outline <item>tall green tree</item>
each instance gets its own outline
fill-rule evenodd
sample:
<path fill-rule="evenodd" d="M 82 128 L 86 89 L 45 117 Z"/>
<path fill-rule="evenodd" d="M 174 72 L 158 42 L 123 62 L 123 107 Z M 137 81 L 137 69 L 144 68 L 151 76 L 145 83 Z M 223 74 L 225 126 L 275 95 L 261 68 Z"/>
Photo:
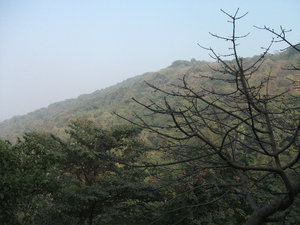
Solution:
<path fill-rule="evenodd" d="M 60 173 L 59 180 L 62 186 L 61 192 L 53 197 L 57 212 L 60 212 L 61 217 L 67 218 L 75 223 L 84 224 L 133 224 L 145 224 L 149 219 L 151 212 L 145 210 L 148 204 L 161 201 L 159 194 L 152 183 L 144 181 L 148 175 L 146 171 L 131 166 L 143 156 L 143 150 L 142 145 L 138 138 L 141 130 L 130 126 L 118 126 L 108 129 L 102 129 L 89 120 L 76 120 L 71 123 L 68 130 L 66 131 L 69 136 L 65 142 L 55 137 L 53 138 L 60 144 L 63 161 L 59 167 Z"/>
<path fill-rule="evenodd" d="M 20 140 L 14 145 L 12 145 L 8 142 L 0 141 L 0 197 L 1 201 L 0 214 L 0 219 L 2 224 L 32 224 L 39 212 L 39 207 L 44 197 L 42 197 L 56 191 L 59 187 L 58 183 L 49 171 L 53 168 L 57 160 L 57 156 L 48 150 L 43 143 L 39 142 L 46 139 L 44 137 L 40 139 L 41 135 L 34 133 L 24 135 L 24 140 Z"/>

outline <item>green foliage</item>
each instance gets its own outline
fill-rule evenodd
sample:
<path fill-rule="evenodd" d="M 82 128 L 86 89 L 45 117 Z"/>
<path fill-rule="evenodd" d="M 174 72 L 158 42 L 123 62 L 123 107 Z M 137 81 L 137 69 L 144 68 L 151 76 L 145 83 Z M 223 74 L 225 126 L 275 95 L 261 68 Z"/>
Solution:
<path fill-rule="evenodd" d="M 39 200 L 42 195 L 46 195 L 58 189 L 59 186 L 49 171 L 57 160 L 56 156 L 50 152 L 37 142 L 38 134 L 28 134 L 24 136 L 24 141 L 20 141 L 15 145 L 13 146 L 7 142 L 0 141 L 0 166 L 0 198 L 1 196 L 0 219 L 3 224 L 30 224 L 36 215 L 38 206 L 39 208 Z"/>
<path fill-rule="evenodd" d="M 46 224 L 50 221 L 56 221 L 55 224 L 131 224 L 132 221 L 136 221 L 135 224 L 143 224 L 151 218 L 151 212 L 145 212 L 144 206 L 154 202 L 161 201 L 161 195 L 155 188 L 153 184 L 145 181 L 148 174 L 145 170 L 138 169 L 131 166 L 143 156 L 142 145 L 137 137 L 140 133 L 139 129 L 129 126 L 118 126 L 107 129 L 103 129 L 95 125 L 92 121 L 86 120 L 76 120 L 71 122 L 67 131 L 68 138 L 64 141 L 52 135 L 52 140 L 48 140 L 43 137 L 39 138 L 39 144 L 45 148 L 56 153 L 60 158 L 55 168 L 56 180 L 60 185 L 61 188 L 51 194 L 51 200 L 44 197 L 44 210 L 40 209 L 40 213 L 35 222 L 41 224 Z"/>

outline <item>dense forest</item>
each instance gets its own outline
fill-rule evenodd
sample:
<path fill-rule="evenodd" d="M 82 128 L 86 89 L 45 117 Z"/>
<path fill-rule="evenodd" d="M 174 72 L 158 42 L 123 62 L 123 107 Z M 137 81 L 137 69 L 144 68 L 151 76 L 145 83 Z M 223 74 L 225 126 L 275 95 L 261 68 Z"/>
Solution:
<path fill-rule="evenodd" d="M 235 22 L 242 18 L 237 12 L 234 16 L 226 13 L 233 26 L 232 37 L 212 36 L 231 43 L 230 54 L 218 55 L 214 49 L 203 47 L 217 62 L 179 60 L 162 70 L 135 77 L 109 88 L 52 105 L 24 116 L 14 118 L 0 123 L 0 224 L 85 224 L 89 225 L 104 224 L 183 224 L 248 224 L 300 224 L 300 178 L 299 174 L 300 146 L 299 139 L 300 125 L 299 72 L 300 52 L 299 45 L 292 45 L 285 37 L 286 32 L 283 28 L 278 32 L 266 27 L 257 28 L 275 35 L 270 45 L 259 55 L 247 58 L 239 57 L 237 49 L 239 37 L 235 33 Z M 288 47 L 276 54 L 269 54 L 270 48 L 279 41 L 285 43 Z"/>

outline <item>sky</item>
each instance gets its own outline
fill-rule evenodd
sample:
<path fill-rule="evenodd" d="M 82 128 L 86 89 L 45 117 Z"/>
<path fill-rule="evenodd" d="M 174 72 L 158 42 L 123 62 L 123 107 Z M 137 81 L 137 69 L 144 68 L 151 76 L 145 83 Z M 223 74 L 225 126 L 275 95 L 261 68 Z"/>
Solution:
<path fill-rule="evenodd" d="M 229 36 L 231 32 L 231 27 L 226 16 L 219 10 L 222 9 L 229 13 L 234 13 L 238 7 L 241 14 L 248 12 L 247 16 L 237 23 L 237 34 L 251 33 L 246 39 L 241 41 L 239 48 L 240 55 L 244 57 L 256 55 L 261 52 L 261 47 L 267 45 L 271 39 L 270 34 L 261 30 L 256 29 L 253 25 L 261 26 L 266 25 L 278 30 L 280 24 L 285 28 L 293 30 L 286 36 L 294 43 L 298 43 L 300 38 L 300 0 L 294 0 L 225 0 L 125 0 L 80 0 L 0 0 L 0 122 L 17 115 L 22 115 L 53 103 L 105 88 L 137 75 L 161 69 L 168 66 L 175 60 L 211 60 L 206 51 L 200 48 L 197 44 L 215 48 L 217 52 L 224 53 L 228 50 L 228 45 L 211 37 L 208 32 L 216 33 Z"/>

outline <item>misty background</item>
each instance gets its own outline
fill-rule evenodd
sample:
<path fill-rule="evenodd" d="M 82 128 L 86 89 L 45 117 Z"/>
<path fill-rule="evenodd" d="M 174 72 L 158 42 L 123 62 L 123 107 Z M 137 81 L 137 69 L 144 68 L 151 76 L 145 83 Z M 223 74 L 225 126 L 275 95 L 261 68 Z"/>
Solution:
<path fill-rule="evenodd" d="M 200 60 L 211 60 L 205 51 L 198 47 L 197 43 L 206 46 L 213 46 L 221 53 L 225 53 L 228 48 L 222 41 L 213 40 L 207 32 L 229 35 L 231 25 L 226 22 L 226 16 L 220 12 L 220 9 L 233 13 L 238 7 L 242 12 L 250 12 L 238 25 L 238 33 L 242 34 L 251 33 L 245 41 L 246 45 L 241 44 L 240 50 L 242 56 L 252 56 L 261 52 L 260 46 L 266 46 L 271 39 L 271 35 L 267 32 L 255 29 L 253 25 L 261 26 L 266 25 L 276 29 L 281 25 L 285 28 L 294 29 L 287 37 L 292 43 L 298 41 L 300 34 L 300 1 L 296 0 L 276 1 L 243 1 L 239 0 L 223 1 L 171 0 L 161 1 L 157 0 L 147 1 L 130 0 L 126 1 L 116 0 L 106 1 L 28 0 L 0 0 L 0 122 L 13 116 L 27 113 L 55 102 L 60 101 L 110 86 L 126 79 L 146 72 L 158 70 L 167 66 L 176 60 L 189 60 L 193 58 Z"/>

